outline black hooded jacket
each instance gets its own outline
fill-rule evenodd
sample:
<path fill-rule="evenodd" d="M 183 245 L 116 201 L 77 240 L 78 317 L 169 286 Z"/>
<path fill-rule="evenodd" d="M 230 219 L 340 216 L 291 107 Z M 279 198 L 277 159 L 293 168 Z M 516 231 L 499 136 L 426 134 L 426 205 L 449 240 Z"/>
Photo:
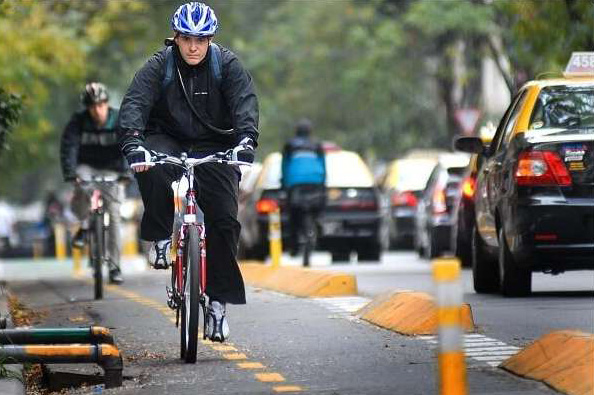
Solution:
<path fill-rule="evenodd" d="M 118 139 L 115 128 L 118 115 L 118 111 L 110 107 L 105 127 L 97 128 L 87 109 L 73 114 L 62 135 L 60 151 L 62 171 L 65 181 L 76 177 L 76 167 L 81 164 L 85 164 L 97 169 L 118 171 L 123 173 L 127 171 L 127 164 L 118 147 Z"/>
<path fill-rule="evenodd" d="M 253 82 L 250 75 L 242 66 L 235 54 L 221 46 L 222 79 L 218 84 L 210 67 L 210 47 L 204 60 L 196 66 L 189 66 L 182 58 L 177 46 L 173 44 L 174 58 L 182 76 L 187 91 L 193 101 L 194 107 L 207 117 L 206 121 L 220 129 L 235 129 L 230 133 L 219 133 L 208 128 L 201 123 L 188 105 L 175 68 L 172 81 L 167 86 L 163 86 L 166 69 L 166 48 L 154 54 L 136 74 L 122 101 L 118 123 L 118 131 L 120 138 L 120 145 L 124 153 L 142 144 L 145 134 L 167 134 L 182 144 L 196 151 L 219 151 L 228 149 L 234 146 L 245 137 L 251 137 L 256 143 L 258 136 L 258 103 Z"/>

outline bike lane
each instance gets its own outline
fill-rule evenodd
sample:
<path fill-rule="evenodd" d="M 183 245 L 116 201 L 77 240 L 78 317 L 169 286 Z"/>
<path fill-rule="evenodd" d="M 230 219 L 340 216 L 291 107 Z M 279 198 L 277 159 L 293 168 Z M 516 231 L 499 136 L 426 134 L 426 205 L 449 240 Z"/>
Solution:
<path fill-rule="evenodd" d="M 172 321 L 175 317 L 165 304 L 165 286 L 168 278 L 167 273 L 152 273 L 130 278 L 123 287 L 108 287 L 105 300 L 96 302 L 89 299 L 91 284 L 80 280 L 55 280 L 43 282 L 24 282 L 11 284 L 11 289 L 31 307 L 46 312 L 43 326 L 81 326 L 96 324 L 112 328 L 118 347 L 124 353 L 124 388 L 104 391 L 125 394 L 197 393 L 216 394 L 223 393 L 240 394 L 295 393 L 337 394 L 436 394 L 436 358 L 432 346 L 427 342 L 393 333 L 355 319 L 347 313 L 329 309 L 318 301 L 301 299 L 252 288 L 248 288 L 248 306 L 230 306 L 231 343 L 225 345 L 200 343 L 197 364 L 185 365 L 179 358 L 179 333 Z M 474 366 L 468 369 L 469 394 L 555 394 L 540 383 L 523 380 L 494 369 Z M 100 371 L 97 367 L 82 367 L 85 372 Z M 84 390 L 74 390 L 69 393 L 85 393 Z"/>

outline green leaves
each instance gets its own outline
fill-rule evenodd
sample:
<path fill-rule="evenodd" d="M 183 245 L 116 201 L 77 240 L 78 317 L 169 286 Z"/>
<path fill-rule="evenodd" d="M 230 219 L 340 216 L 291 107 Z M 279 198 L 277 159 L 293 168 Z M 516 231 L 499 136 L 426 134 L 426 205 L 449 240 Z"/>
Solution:
<path fill-rule="evenodd" d="M 21 98 L 16 95 L 7 92 L 0 86 L 0 158 L 3 150 L 6 148 L 6 141 L 9 134 L 17 123 L 21 114 L 22 106 Z"/>

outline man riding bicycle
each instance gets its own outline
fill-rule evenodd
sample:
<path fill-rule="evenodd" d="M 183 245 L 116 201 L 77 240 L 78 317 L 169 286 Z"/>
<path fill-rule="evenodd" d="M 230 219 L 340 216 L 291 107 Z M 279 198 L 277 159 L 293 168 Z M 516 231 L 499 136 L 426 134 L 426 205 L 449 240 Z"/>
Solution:
<path fill-rule="evenodd" d="M 258 132 L 258 102 L 251 76 L 243 67 L 234 53 L 212 42 L 218 23 L 214 11 L 204 3 L 192 2 L 179 6 L 171 20 L 174 38 L 166 40 L 166 47 L 153 55 L 136 74 L 123 99 L 120 111 L 119 126 L 121 148 L 135 173 L 145 208 L 141 226 L 141 238 L 152 243 L 149 253 L 149 262 L 156 269 L 168 268 L 172 264 L 170 253 L 174 214 L 172 183 L 180 178 L 180 171 L 170 166 L 152 166 L 150 149 L 177 156 L 183 151 L 196 158 L 235 148 L 234 159 L 246 162 L 253 162 Z M 219 163 L 208 163 L 195 169 L 199 205 L 204 213 L 207 238 L 207 293 L 209 300 L 207 323 L 207 335 L 211 340 L 223 341 L 230 335 L 226 315 L 226 303 L 245 304 L 245 288 L 236 258 L 240 226 L 237 220 L 239 169 Z"/>
<path fill-rule="evenodd" d="M 326 177 L 325 154 L 321 143 L 311 137 L 312 123 L 307 119 L 302 119 L 296 124 L 295 136 L 288 141 L 283 148 L 281 186 L 287 193 L 289 212 L 290 239 L 290 253 L 294 256 L 298 253 L 300 246 L 300 238 L 305 210 L 312 210 L 316 218 L 325 205 L 325 187 Z M 313 197 L 317 198 L 312 202 Z"/>
<path fill-rule="evenodd" d="M 64 181 L 75 183 L 74 193 L 71 204 L 73 212 L 81 222 L 79 230 L 73 238 L 72 245 L 76 248 L 83 248 L 86 243 L 88 231 L 92 188 L 97 188 L 101 190 L 106 209 L 110 216 L 110 224 L 108 232 L 107 258 L 109 265 L 110 282 L 118 284 L 123 281 L 120 268 L 120 255 L 121 249 L 120 226 L 121 221 L 120 208 L 123 191 L 118 183 L 91 185 L 86 185 L 81 182 L 95 176 L 104 176 L 116 178 L 124 176 L 128 170 L 124 157 L 119 149 L 117 135 L 115 129 L 118 111 L 108 105 L 108 91 L 103 84 L 97 82 L 87 83 L 81 95 L 81 102 L 86 108 L 82 111 L 74 113 L 64 130 L 61 141 L 61 163 Z"/>

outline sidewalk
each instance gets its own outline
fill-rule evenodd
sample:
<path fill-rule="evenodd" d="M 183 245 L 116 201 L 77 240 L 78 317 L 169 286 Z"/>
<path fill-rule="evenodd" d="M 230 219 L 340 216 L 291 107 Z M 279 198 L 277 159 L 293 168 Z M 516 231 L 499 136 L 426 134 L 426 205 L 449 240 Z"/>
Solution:
<path fill-rule="evenodd" d="M 23 367 L 20 365 L 5 365 L 10 377 L 0 377 L 0 394 L 5 395 L 25 395 L 25 389 L 22 371 Z M 12 323 L 8 313 L 9 313 L 6 289 L 4 285 L 0 281 L 0 325 L 6 319 L 7 328 L 12 328 Z"/>
<path fill-rule="evenodd" d="M 72 259 L 60 260 L 49 258 L 35 260 L 26 258 L 24 259 L 0 259 L 0 325 L 5 317 L 9 328 L 13 327 L 8 314 L 9 313 L 6 288 L 6 283 L 13 281 L 29 281 L 41 278 L 62 278 L 77 275 L 84 278 L 91 278 L 92 272 L 87 263 L 87 259 L 83 258 L 78 267 L 79 271 L 75 271 L 75 265 Z M 26 391 L 23 381 L 23 366 L 19 365 L 5 365 L 9 377 L 0 377 L 0 395 L 25 395 Z M 149 269 L 143 256 L 124 256 L 121 263 L 123 275 L 143 272 Z M 0 360 L 0 372 L 3 370 Z M 104 274 L 107 277 L 107 267 Z"/>

